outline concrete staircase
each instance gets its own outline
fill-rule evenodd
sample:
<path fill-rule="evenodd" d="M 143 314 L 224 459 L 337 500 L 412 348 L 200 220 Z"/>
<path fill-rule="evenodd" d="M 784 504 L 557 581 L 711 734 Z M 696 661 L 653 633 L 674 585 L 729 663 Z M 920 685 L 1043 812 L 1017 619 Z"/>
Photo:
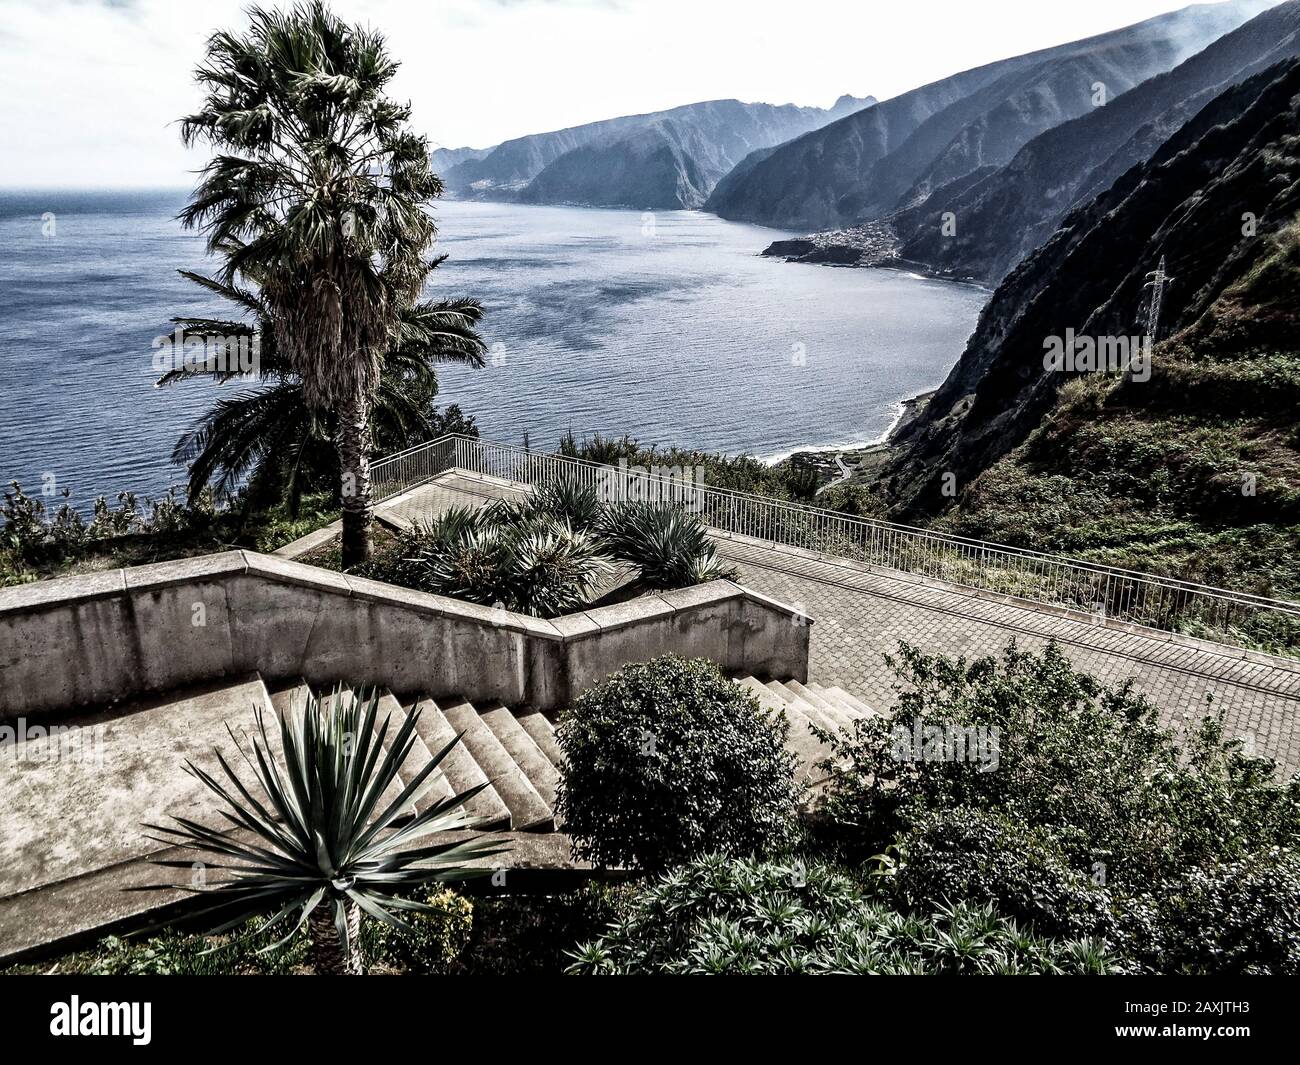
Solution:
<path fill-rule="evenodd" d="M 404 775 L 408 780 L 460 735 L 461 742 L 452 747 L 416 802 L 416 810 L 479 785 L 488 785 L 467 802 L 467 812 L 482 821 L 482 829 L 545 832 L 556 830 L 554 811 L 560 753 L 552 722 L 539 712 L 517 712 L 500 703 L 473 704 L 459 698 L 424 699 L 405 707 L 387 690 L 380 693 L 376 727 L 389 717 L 389 737 L 416 711 L 416 741 L 389 799 L 399 794 Z M 303 682 L 272 689 L 271 704 L 280 712 L 304 705 L 312 690 Z"/>
<path fill-rule="evenodd" d="M 312 691 L 303 681 L 268 684 L 254 673 L 56 721 L 57 725 L 78 725 L 89 749 L 50 759 L 35 738 L 0 747 L 0 791 L 7 799 L 0 813 L 0 963 L 49 945 L 135 923 L 181 894 L 127 892 L 124 887 L 170 881 L 172 875 L 149 864 L 149 857 L 192 857 L 186 852 L 163 848 L 144 834 L 143 822 L 163 823 L 175 815 L 227 829 L 214 797 L 183 768 L 187 760 L 223 779 L 213 753 L 219 748 L 247 783 L 226 727 L 241 737 L 254 730 L 254 709 L 265 711 L 273 747 L 279 746 L 274 714 L 302 706 Z M 552 721 L 541 713 L 493 702 L 474 703 L 458 698 L 422 699 L 405 705 L 386 690 L 380 693 L 379 722 L 389 715 L 388 742 L 408 716 L 418 710 L 415 746 L 386 799 L 395 799 L 404 783 L 445 748 L 451 747 L 414 809 L 485 784 L 466 806 L 481 822 L 480 828 L 508 836 L 511 875 L 578 875 L 581 865 L 573 860 L 555 813 L 561 755 Z M 790 724 L 788 747 L 796 754 L 800 779 L 816 791 L 826 775 L 815 766 L 830 754 L 810 726 L 838 731 L 872 710 L 836 687 L 745 677 L 735 682 L 755 696 L 765 713 L 783 715 Z"/>
<path fill-rule="evenodd" d="M 784 716 L 789 724 L 786 745 L 797 757 L 797 771 L 800 781 L 815 791 L 826 781 L 827 773 L 818 765 L 831 756 L 831 749 L 814 734 L 813 726 L 833 734 L 852 730 L 857 719 L 877 714 L 868 705 L 839 687 L 794 681 L 762 680 L 752 677 L 743 677 L 735 682 L 755 696 L 767 714 Z"/>

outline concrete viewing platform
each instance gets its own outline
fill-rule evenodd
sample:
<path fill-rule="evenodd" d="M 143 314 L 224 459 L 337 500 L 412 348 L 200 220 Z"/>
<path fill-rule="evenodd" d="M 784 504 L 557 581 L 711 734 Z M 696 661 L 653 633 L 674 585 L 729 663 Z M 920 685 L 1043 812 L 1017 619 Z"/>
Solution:
<path fill-rule="evenodd" d="M 1190 716 L 1223 712 L 1228 734 L 1243 738 L 1254 752 L 1275 759 L 1284 773 L 1300 770 L 1300 661 L 1129 625 L 1100 624 L 1086 615 L 999 596 L 745 537 L 717 536 L 720 554 L 740 569 L 740 583 L 812 616 L 809 680 L 843 689 L 885 712 L 897 697 L 896 678 L 883 659 L 905 641 L 927 653 L 972 657 L 998 654 L 1014 639 L 1022 649 L 1039 648 L 1054 639 L 1075 666 L 1112 685 L 1129 679 L 1161 709 L 1163 723 L 1176 729 Z M 429 518 L 453 505 L 473 506 L 527 492 L 524 485 L 454 471 L 385 503 L 384 512 L 397 523 Z"/>
<path fill-rule="evenodd" d="M 217 824 L 212 798 L 182 768 L 186 758 L 211 767 L 212 752 L 252 725 L 252 708 L 279 711 L 311 689 L 322 695 L 337 681 L 374 685 L 396 721 L 420 708 L 421 757 L 463 732 L 463 747 L 444 766 L 441 793 L 490 781 L 471 812 L 510 845 L 509 878 L 587 875 L 570 853 L 554 804 L 561 763 L 554 727 L 573 696 L 624 664 L 671 652 L 709 658 L 791 726 L 788 742 L 805 784 L 820 785 L 818 763 L 829 753 L 812 726 L 835 731 L 867 713 L 888 712 L 899 694 L 885 658 L 904 640 L 924 652 L 971 658 L 1056 642 L 1076 666 L 1113 685 L 1131 678 L 1173 728 L 1211 708 L 1223 714 L 1229 732 L 1291 773 L 1300 767 L 1300 661 L 1124 624 L 746 537 L 714 533 L 719 552 L 740 577 L 594 607 L 545 621 L 300 564 L 292 557 L 324 546 L 334 534 L 327 528 L 271 557 L 240 551 L 44 582 L 0 591 L 0 667 L 11 679 L 0 721 L 72 729 L 84 745 L 51 758 L 53 732 L 0 747 L 0 961 L 32 954 L 141 920 L 184 895 L 122 890 L 160 880 L 148 859 L 164 854 L 141 826 L 177 815 Z M 399 529 L 457 506 L 478 506 L 529 491 L 515 482 L 453 470 L 380 505 L 379 519 Z"/>

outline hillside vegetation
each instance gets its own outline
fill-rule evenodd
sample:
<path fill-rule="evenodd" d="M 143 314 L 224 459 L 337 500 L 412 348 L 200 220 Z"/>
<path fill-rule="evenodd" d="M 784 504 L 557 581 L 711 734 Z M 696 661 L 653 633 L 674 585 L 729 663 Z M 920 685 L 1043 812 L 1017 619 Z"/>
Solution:
<path fill-rule="evenodd" d="M 1291 59 L 1222 94 L 1165 144 L 1149 163 L 1135 167 L 1105 194 L 1071 214 L 1057 234 L 1008 277 L 993 295 L 961 359 L 921 417 L 908 428 L 878 485 L 895 518 L 929 523 L 970 536 L 1055 551 L 1276 597 L 1300 599 L 1300 340 L 1300 228 L 1296 221 L 1300 200 L 1300 62 Z M 1070 330 L 1092 337 L 1128 336 L 1142 331 L 1149 302 L 1148 274 L 1164 259 L 1169 268 L 1159 341 L 1147 373 L 1063 373 L 1044 368 L 1045 340 Z"/>

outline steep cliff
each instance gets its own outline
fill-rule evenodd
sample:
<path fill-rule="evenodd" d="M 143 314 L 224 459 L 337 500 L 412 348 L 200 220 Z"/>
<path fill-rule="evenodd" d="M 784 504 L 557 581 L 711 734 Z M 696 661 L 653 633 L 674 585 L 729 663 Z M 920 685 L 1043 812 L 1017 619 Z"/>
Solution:
<path fill-rule="evenodd" d="M 889 220 L 899 241 L 898 254 L 943 275 L 970 277 L 992 284 L 1003 278 L 1024 255 L 1047 239 L 1071 208 L 1102 193 L 1133 165 L 1145 161 L 1166 139 L 1222 90 L 1284 59 L 1300 55 L 1300 0 L 1290 0 L 1252 19 L 1163 75 L 1155 76 L 1106 104 L 1034 138 L 1004 167 L 988 173 L 973 185 L 954 183 L 934 189 L 927 200 Z M 956 232 L 944 232 L 944 215 L 953 218 Z"/>
<path fill-rule="evenodd" d="M 997 287 L 961 359 L 921 416 L 908 427 L 879 484 L 897 518 L 938 524 L 972 535 L 1057 549 L 1272 594 L 1295 594 L 1300 584 L 1294 561 L 1300 544 L 1300 443 L 1295 424 L 1300 400 L 1300 60 L 1289 60 L 1219 94 L 1143 164 L 1133 168 L 1105 193 L 1071 213 L 1051 240 L 1032 253 Z M 1059 372 L 1044 361 L 1052 337 L 1125 338 L 1143 335 L 1151 308 L 1150 274 L 1163 260 L 1171 279 L 1164 287 L 1158 341 L 1148 367 L 1115 373 Z"/>

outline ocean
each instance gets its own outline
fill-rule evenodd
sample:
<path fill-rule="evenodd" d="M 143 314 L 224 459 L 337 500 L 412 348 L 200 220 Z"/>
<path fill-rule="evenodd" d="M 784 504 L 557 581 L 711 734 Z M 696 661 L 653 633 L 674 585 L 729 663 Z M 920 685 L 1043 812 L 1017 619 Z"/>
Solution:
<path fill-rule="evenodd" d="M 861 444 L 879 438 L 896 418 L 902 400 L 939 384 L 962 351 L 988 293 L 978 287 L 930 280 L 899 271 L 836 269 L 766 260 L 757 254 L 772 240 L 793 234 L 721 220 L 700 212 L 646 212 L 445 201 L 438 206 L 439 250 L 451 256 L 431 277 L 427 296 L 473 295 L 488 307 L 482 331 L 491 351 L 486 368 L 442 367 L 440 404 L 456 403 L 474 416 L 484 437 L 550 449 L 563 433 L 632 435 L 646 444 L 690 446 L 775 459 L 800 448 Z M 154 498 L 184 481 L 184 471 L 169 461 L 177 437 L 215 401 L 249 385 L 197 381 L 156 389 L 154 339 L 171 332 L 173 315 L 230 315 L 221 302 L 179 276 L 178 269 L 211 270 L 201 239 L 174 221 L 187 193 L 179 192 L 0 192 L 0 483 L 18 479 L 27 490 L 69 487 L 78 505 L 126 490 Z"/>

